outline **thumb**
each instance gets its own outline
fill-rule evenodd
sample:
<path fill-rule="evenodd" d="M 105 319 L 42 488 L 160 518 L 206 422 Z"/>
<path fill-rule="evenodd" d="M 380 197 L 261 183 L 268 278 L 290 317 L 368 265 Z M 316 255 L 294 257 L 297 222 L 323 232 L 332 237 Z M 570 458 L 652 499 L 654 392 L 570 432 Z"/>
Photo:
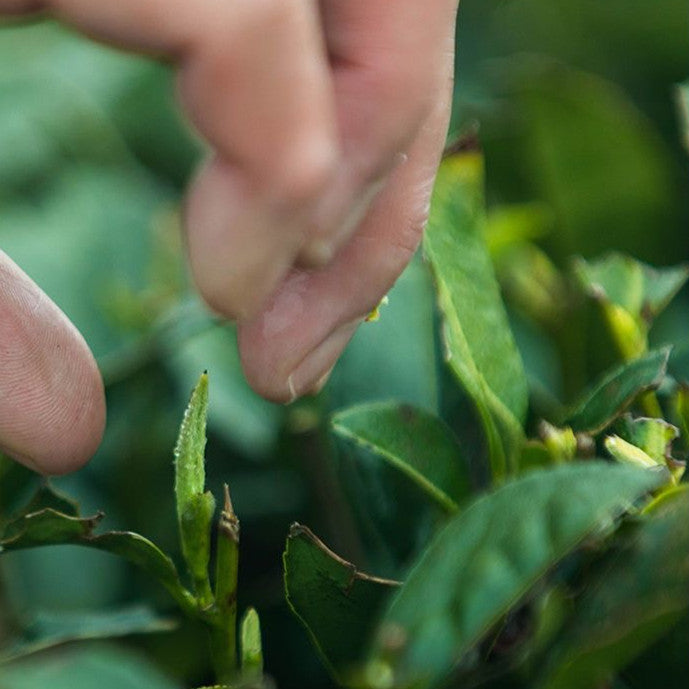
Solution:
<path fill-rule="evenodd" d="M 103 384 L 95 361 L 83 338 L 62 312 L 4 252 L 0 251 L 0 450 L 40 473 L 49 474 L 63 474 L 78 468 L 88 461 L 99 445 L 104 428 L 105 412 Z"/>

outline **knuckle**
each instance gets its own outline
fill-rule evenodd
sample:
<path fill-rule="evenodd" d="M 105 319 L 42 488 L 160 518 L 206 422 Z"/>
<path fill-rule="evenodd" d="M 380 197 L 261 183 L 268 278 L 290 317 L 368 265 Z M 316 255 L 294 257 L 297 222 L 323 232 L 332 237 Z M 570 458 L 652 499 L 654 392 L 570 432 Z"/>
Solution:
<path fill-rule="evenodd" d="M 329 143 L 317 140 L 305 142 L 300 146 L 292 147 L 275 162 L 276 179 L 272 180 L 272 193 L 276 199 L 278 204 L 285 206 L 287 210 L 297 210 L 311 205 L 321 196 L 334 176 L 336 161 L 335 149 Z"/>
<path fill-rule="evenodd" d="M 196 286 L 203 301 L 210 311 L 221 318 L 234 321 L 248 317 L 252 314 L 256 307 L 236 293 L 236 291 L 210 281 L 206 281 L 201 277 L 196 277 Z"/>

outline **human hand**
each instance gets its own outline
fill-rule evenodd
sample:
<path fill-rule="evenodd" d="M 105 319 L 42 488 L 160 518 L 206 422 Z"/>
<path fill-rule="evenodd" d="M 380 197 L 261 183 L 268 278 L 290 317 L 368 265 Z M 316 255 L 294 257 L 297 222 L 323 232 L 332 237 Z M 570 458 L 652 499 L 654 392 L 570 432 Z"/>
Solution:
<path fill-rule="evenodd" d="M 453 68 L 455 0 L 320 0 L 198 0 L 195 4 L 178 0 L 0 0 L 0 12 L 20 14 L 45 10 L 101 41 L 170 59 L 178 68 L 179 97 L 193 124 L 209 143 L 214 155 L 196 176 L 186 203 L 187 244 L 193 277 L 202 296 L 217 313 L 237 320 L 242 363 L 249 383 L 263 396 L 282 403 L 317 389 L 363 318 L 388 291 L 417 248 L 427 216 L 431 190 L 447 129 Z M 64 473 L 86 462 L 100 442 L 105 417 L 102 382 L 87 345 L 53 303 L 5 256 L 0 254 L 0 338 L 0 444 L 6 452 L 45 473 Z"/>

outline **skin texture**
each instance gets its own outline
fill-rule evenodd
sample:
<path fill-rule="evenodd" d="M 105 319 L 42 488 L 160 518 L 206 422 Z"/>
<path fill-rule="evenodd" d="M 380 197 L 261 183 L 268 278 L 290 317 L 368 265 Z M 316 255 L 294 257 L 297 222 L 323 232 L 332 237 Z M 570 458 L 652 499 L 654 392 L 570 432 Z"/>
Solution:
<path fill-rule="evenodd" d="M 387 292 L 415 252 L 426 221 L 430 195 L 447 128 L 453 67 L 455 0 L 231 0 L 117 0 L 0 0 L 1 14 L 49 13 L 103 42 L 170 60 L 177 68 L 180 105 L 214 152 L 198 173 L 186 200 L 186 239 L 192 275 L 202 297 L 220 315 L 237 320 L 242 361 L 249 384 L 268 399 L 283 403 L 318 389 L 363 318 Z M 105 417 L 102 383 L 91 353 L 74 327 L 31 281 L 3 253 L 0 257 L 0 365 L 0 444 L 8 454 L 45 473 L 65 473 L 88 461 L 100 441 Z"/>

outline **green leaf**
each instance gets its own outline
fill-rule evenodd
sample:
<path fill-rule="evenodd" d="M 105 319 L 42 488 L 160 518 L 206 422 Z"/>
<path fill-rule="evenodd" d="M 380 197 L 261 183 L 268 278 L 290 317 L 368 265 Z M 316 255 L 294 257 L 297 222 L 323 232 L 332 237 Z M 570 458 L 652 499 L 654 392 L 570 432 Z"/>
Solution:
<path fill-rule="evenodd" d="M 192 393 L 181 424 L 174 452 L 175 460 L 175 488 L 178 510 L 178 514 L 181 518 L 193 497 L 205 493 L 205 467 L 206 421 L 208 402 L 208 375 L 204 372 L 199 379 Z"/>
<path fill-rule="evenodd" d="M 654 418 L 633 418 L 629 415 L 624 415 L 617 426 L 618 432 L 624 439 L 640 448 L 659 463 L 664 463 L 671 455 L 673 441 L 679 437 L 679 429 L 662 419 Z"/>
<path fill-rule="evenodd" d="M 672 455 L 672 444 L 680 435 L 679 429 L 662 419 L 656 418 L 638 418 L 634 419 L 629 415 L 624 415 L 615 427 L 622 438 L 633 446 L 641 451 L 651 459 L 654 463 L 667 466 L 675 483 L 681 479 L 686 466 L 685 462 L 675 459 Z M 606 447 L 609 443 L 609 439 L 606 439 Z"/>
<path fill-rule="evenodd" d="M 194 615 L 197 611 L 196 604 L 189 592 L 182 586 L 177 570 L 172 560 L 151 541 L 136 533 L 124 531 L 111 531 L 75 542 L 75 544 L 97 548 L 121 556 L 139 567 L 162 584 L 186 613 Z"/>
<path fill-rule="evenodd" d="M 588 536 L 610 526 L 611 522 L 642 496 L 659 484 L 661 477 L 656 473 L 596 462 L 566 465 L 545 471 L 534 471 L 480 498 L 448 523 L 413 567 L 404 585 L 394 597 L 381 625 L 374 648 L 373 663 L 388 666 L 389 687 L 425 687 L 441 678 L 474 647 L 500 618 L 513 609 L 538 580 Z"/>
<path fill-rule="evenodd" d="M 241 672 L 243 680 L 256 677 L 261 677 L 263 673 L 263 658 L 260 623 L 258 614 L 254 608 L 249 608 L 245 613 L 240 623 L 241 659 Z"/>
<path fill-rule="evenodd" d="M 269 403 L 252 391 L 243 375 L 237 349 L 235 328 L 231 325 L 214 325 L 206 315 L 208 327 L 190 338 L 186 332 L 183 322 L 165 343 L 165 362 L 177 381 L 179 389 L 185 392 L 193 387 L 198 379 L 198 371 L 205 369 L 212 371 L 213 385 L 209 392 L 208 422 L 209 428 L 232 446 L 253 457 L 264 457 L 269 455 L 277 438 L 282 411 L 280 407 Z M 203 313 L 201 305 L 193 302 L 194 313 Z"/>
<path fill-rule="evenodd" d="M 39 511 L 24 514 L 7 525 L 0 544 L 0 552 L 9 551 L 48 545 L 69 544 L 80 545 L 106 551 L 123 557 L 141 568 L 160 582 L 167 589 L 183 610 L 195 614 L 196 607 L 192 597 L 181 584 L 176 568 L 171 559 L 149 540 L 138 534 L 122 531 L 113 531 L 94 535 L 94 530 L 104 515 L 99 514 L 86 518 L 61 513 L 51 508 L 46 508 Z"/>
<path fill-rule="evenodd" d="M 543 250 L 532 244 L 523 244 L 511 248 L 496 260 L 497 276 L 506 299 L 510 305 L 547 330 L 560 327 L 567 311 L 563 307 L 570 300 L 567 283 L 564 276 L 551 259 Z"/>
<path fill-rule="evenodd" d="M 601 313 L 605 325 L 624 360 L 630 360 L 642 355 L 648 348 L 648 331 L 653 320 L 669 303 L 689 278 L 689 266 L 685 265 L 656 269 L 626 255 L 611 253 L 595 261 L 577 260 L 574 266 L 574 273 L 582 291 L 594 300 Z"/>
<path fill-rule="evenodd" d="M 176 626 L 176 622 L 169 618 L 162 618 L 148 607 L 139 605 L 108 611 L 73 611 L 63 610 L 58 612 L 46 611 L 35 613 L 24 627 L 22 637 L 10 645 L 3 648 L 0 654 L 0 662 L 7 662 L 72 641 L 111 638 L 146 633 L 154 633 L 173 630 Z"/>
<path fill-rule="evenodd" d="M 573 460 L 577 451 L 577 440 L 575 435 L 571 428 L 557 428 L 543 420 L 539 425 L 539 435 L 544 445 L 548 451 L 551 457 L 553 462 L 563 462 Z"/>
<path fill-rule="evenodd" d="M 672 626 L 689 607 L 689 494 L 685 491 L 639 523 L 636 531 L 628 542 L 608 555 L 597 580 L 590 581 L 582 597 L 577 601 L 574 614 L 561 637 L 548 654 L 548 662 L 538 686 L 543 689 L 587 689 L 599 686 Z"/>
<path fill-rule="evenodd" d="M 0 668 L 0 687 L 15 689 L 92 689 L 96 685 L 101 689 L 181 689 L 180 684 L 167 677 L 143 657 L 140 653 L 111 645 L 77 646 L 65 652 L 52 654 L 11 663 Z"/>
<path fill-rule="evenodd" d="M 456 440 L 447 426 L 437 417 L 423 410 L 407 405 L 390 402 L 361 405 L 336 413 L 332 419 L 332 426 L 335 433 L 368 449 L 407 475 L 432 499 L 449 514 L 458 510 L 458 504 L 467 497 L 470 487 L 467 465 Z"/>
<path fill-rule="evenodd" d="M 181 424 L 177 441 L 174 451 L 175 463 L 175 493 L 180 537 L 183 555 L 193 582 L 194 589 L 204 607 L 212 601 L 208 569 L 210 557 L 210 536 L 212 519 L 215 508 L 215 502 L 211 493 L 205 491 L 205 461 L 206 425 L 208 402 L 208 376 L 204 371 L 193 391 Z"/>
<path fill-rule="evenodd" d="M 444 161 L 440 169 L 434 192 L 431 214 L 424 240 L 424 251 L 433 268 L 439 305 L 444 318 L 444 335 L 447 359 L 452 370 L 475 404 L 488 440 L 491 464 L 494 476 L 499 478 L 514 469 L 523 437 L 522 426 L 527 406 L 527 380 L 507 319 L 484 239 L 483 163 L 480 156 L 471 153 L 452 157 Z"/>
<path fill-rule="evenodd" d="M 63 514 L 51 508 L 47 508 L 36 512 L 30 512 L 11 522 L 7 525 L 0 543 L 5 551 L 41 546 L 74 542 L 89 535 L 103 517 L 102 513 L 86 518 Z"/>
<path fill-rule="evenodd" d="M 336 451 L 334 459 L 337 480 L 351 509 L 363 551 L 363 557 L 368 567 L 380 576 L 394 579 L 398 578 L 409 562 L 423 550 L 432 536 L 447 519 L 448 513 L 423 487 L 408 474 L 363 446 L 345 439 L 334 433 Z"/>
<path fill-rule="evenodd" d="M 339 681 L 344 681 L 350 672 L 362 661 L 379 615 L 389 595 L 399 584 L 393 581 L 370 576 L 358 571 L 356 567 L 333 553 L 306 527 L 294 523 L 290 529 L 283 558 L 287 601 L 292 610 L 304 625 L 327 667 Z"/>
<path fill-rule="evenodd" d="M 491 208 L 486 219 L 485 232 L 487 247 L 491 256 L 495 258 L 506 252 L 518 247 L 531 246 L 530 242 L 546 236 L 552 229 L 552 211 L 544 204 L 531 202 L 518 204 L 506 204 Z"/>
<path fill-rule="evenodd" d="M 13 521 L 19 517 L 45 509 L 50 508 L 69 516 L 79 516 L 79 506 L 73 499 L 58 490 L 49 483 L 45 482 L 40 486 L 31 499 L 12 520 Z"/>
<path fill-rule="evenodd" d="M 661 268 L 654 268 L 631 257 L 617 253 L 612 253 L 594 261 L 578 260 L 575 265 L 575 273 L 584 291 L 596 299 L 608 301 L 621 307 L 635 318 L 650 323 L 668 304 L 689 278 L 689 265 L 683 265 Z"/>
<path fill-rule="evenodd" d="M 652 468 L 659 465 L 656 461 L 641 449 L 618 436 L 612 435 L 605 438 L 604 445 L 609 454 L 618 461 L 643 468 Z"/>
<path fill-rule="evenodd" d="M 664 377 L 670 351 L 668 347 L 650 352 L 644 356 L 622 365 L 610 372 L 590 391 L 584 395 L 582 399 L 574 405 L 565 422 L 576 432 L 585 432 L 596 433 L 604 429 L 628 407 L 641 393 L 658 387 Z"/>

